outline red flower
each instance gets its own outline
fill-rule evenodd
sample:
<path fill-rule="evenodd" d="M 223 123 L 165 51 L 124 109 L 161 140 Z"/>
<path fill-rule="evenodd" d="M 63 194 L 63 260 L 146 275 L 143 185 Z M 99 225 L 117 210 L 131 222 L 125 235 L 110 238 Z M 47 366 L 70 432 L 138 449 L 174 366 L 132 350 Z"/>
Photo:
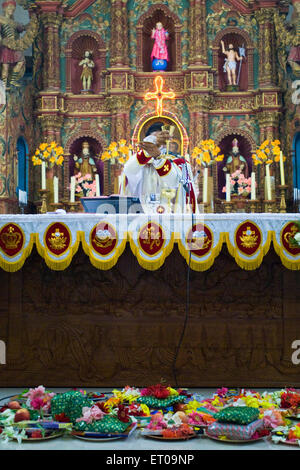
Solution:
<path fill-rule="evenodd" d="M 159 399 L 164 399 L 170 396 L 170 392 L 167 388 L 167 387 L 160 384 L 159 384 L 145 388 L 141 390 L 141 395 L 144 396 L 153 396 Z"/>
<path fill-rule="evenodd" d="M 59 422 L 63 422 L 68 423 L 70 422 L 70 419 L 66 416 L 64 412 L 61 413 L 56 415 L 55 416 L 55 420 Z"/>
<path fill-rule="evenodd" d="M 118 410 L 118 415 L 117 415 L 119 420 L 126 423 L 130 421 L 129 413 L 127 408 L 123 405 L 119 405 Z"/>
<path fill-rule="evenodd" d="M 39 431 L 33 431 L 31 434 L 31 438 L 42 438 L 42 434 L 41 431 L 37 430 Z"/>
<path fill-rule="evenodd" d="M 8 406 L 2 406 L 4 407 L 0 408 L 0 413 L 4 412 L 6 409 L 9 409 Z"/>
<path fill-rule="evenodd" d="M 103 402 L 98 402 L 94 405 L 96 406 L 102 411 L 104 412 L 102 413 L 109 413 L 109 409 L 107 405 Z"/>

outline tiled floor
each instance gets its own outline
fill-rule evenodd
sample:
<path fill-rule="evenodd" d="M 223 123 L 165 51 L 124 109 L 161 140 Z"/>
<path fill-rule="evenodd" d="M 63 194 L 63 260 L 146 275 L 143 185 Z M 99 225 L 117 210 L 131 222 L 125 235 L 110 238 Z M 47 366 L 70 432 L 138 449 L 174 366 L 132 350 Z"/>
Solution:
<path fill-rule="evenodd" d="M 258 441 L 254 443 L 240 444 L 230 444 L 211 440 L 207 438 L 201 437 L 182 442 L 174 442 L 153 440 L 142 437 L 137 429 L 129 438 L 104 442 L 88 442 L 67 436 L 43 442 L 30 443 L 30 442 L 19 444 L 15 442 L 9 442 L 6 446 L 0 441 L 0 450 L 86 450 L 108 450 L 115 451 L 122 450 L 133 451 L 133 455 L 135 450 L 148 450 L 155 451 L 160 450 L 175 451 L 182 450 L 186 451 L 193 450 L 231 450 L 235 449 L 242 450 L 300 450 L 300 447 L 287 446 L 281 445 L 275 445 L 266 440 Z M 6 389 L 0 388 L 0 404 L 7 402 L 3 398 L 15 395 L 23 390 L 14 388 Z M 204 398 L 210 396 L 216 389 L 192 389 L 193 392 L 200 393 Z M 51 391 L 65 391 L 67 389 L 51 388 Z M 97 389 L 98 392 L 109 391 L 106 389 Z"/>

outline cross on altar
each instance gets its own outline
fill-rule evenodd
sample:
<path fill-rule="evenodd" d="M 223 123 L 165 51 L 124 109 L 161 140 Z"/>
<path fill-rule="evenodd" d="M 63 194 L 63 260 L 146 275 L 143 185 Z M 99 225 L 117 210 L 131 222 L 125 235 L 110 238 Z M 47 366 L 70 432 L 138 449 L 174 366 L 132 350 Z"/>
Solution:
<path fill-rule="evenodd" d="M 150 100 L 155 99 L 156 101 L 156 111 L 158 116 L 161 116 L 163 111 L 163 100 L 166 99 L 174 99 L 176 95 L 173 91 L 167 92 L 163 91 L 164 84 L 164 80 L 161 76 L 157 76 L 154 81 L 156 91 L 154 92 L 149 92 L 145 94 L 145 100 Z"/>

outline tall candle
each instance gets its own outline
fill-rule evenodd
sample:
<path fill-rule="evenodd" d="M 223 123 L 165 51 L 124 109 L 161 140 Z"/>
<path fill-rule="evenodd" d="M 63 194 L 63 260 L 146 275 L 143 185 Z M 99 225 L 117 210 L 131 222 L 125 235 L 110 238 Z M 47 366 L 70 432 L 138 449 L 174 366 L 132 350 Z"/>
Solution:
<path fill-rule="evenodd" d="M 231 178 L 229 173 L 227 173 L 226 176 L 226 202 L 230 202 L 231 200 L 231 191 L 230 178 Z"/>
<path fill-rule="evenodd" d="M 255 172 L 252 172 L 251 175 L 251 200 L 256 200 L 256 185 L 255 176 Z"/>
<path fill-rule="evenodd" d="M 95 175 L 96 183 L 96 197 L 100 197 L 100 185 L 99 174 L 97 174 Z"/>
<path fill-rule="evenodd" d="M 271 190 L 271 186 L 270 171 L 269 165 L 270 164 L 266 165 L 266 180 L 267 196 L 267 200 L 272 200 Z"/>
<path fill-rule="evenodd" d="M 280 173 L 281 181 L 281 185 L 285 185 L 285 179 L 284 168 L 283 155 L 281 150 L 280 155 Z"/>
<path fill-rule="evenodd" d="M 42 162 L 41 171 L 41 180 L 42 184 L 41 188 L 42 190 L 46 190 L 46 164 L 43 160 Z"/>
<path fill-rule="evenodd" d="M 70 202 L 73 203 L 75 202 L 75 176 L 72 176 L 71 179 L 70 197 Z"/>
<path fill-rule="evenodd" d="M 58 186 L 59 188 L 58 181 L 58 177 L 56 176 L 54 176 L 53 180 L 54 196 L 54 204 L 58 204 L 59 200 L 59 195 Z"/>
<path fill-rule="evenodd" d="M 206 167 L 204 168 L 203 181 L 203 202 L 204 204 L 208 202 L 208 168 Z"/>

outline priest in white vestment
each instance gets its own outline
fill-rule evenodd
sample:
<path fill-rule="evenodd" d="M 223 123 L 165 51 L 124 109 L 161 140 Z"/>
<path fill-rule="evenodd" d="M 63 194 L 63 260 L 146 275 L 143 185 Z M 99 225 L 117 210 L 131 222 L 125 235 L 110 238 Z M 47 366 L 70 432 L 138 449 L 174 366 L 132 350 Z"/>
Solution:
<path fill-rule="evenodd" d="M 162 189 L 174 189 L 176 194 L 174 208 L 174 212 L 185 212 L 189 211 L 196 212 L 197 208 L 196 194 L 193 182 L 193 177 L 190 165 L 185 159 L 181 157 L 177 158 L 170 155 L 166 156 L 166 141 L 169 137 L 169 133 L 161 130 L 163 124 L 157 123 L 149 127 L 146 138 L 139 145 L 140 150 L 129 158 L 124 167 L 124 178 L 119 192 L 123 195 L 138 197 L 142 203 L 149 201 L 152 195 L 161 195 Z"/>

